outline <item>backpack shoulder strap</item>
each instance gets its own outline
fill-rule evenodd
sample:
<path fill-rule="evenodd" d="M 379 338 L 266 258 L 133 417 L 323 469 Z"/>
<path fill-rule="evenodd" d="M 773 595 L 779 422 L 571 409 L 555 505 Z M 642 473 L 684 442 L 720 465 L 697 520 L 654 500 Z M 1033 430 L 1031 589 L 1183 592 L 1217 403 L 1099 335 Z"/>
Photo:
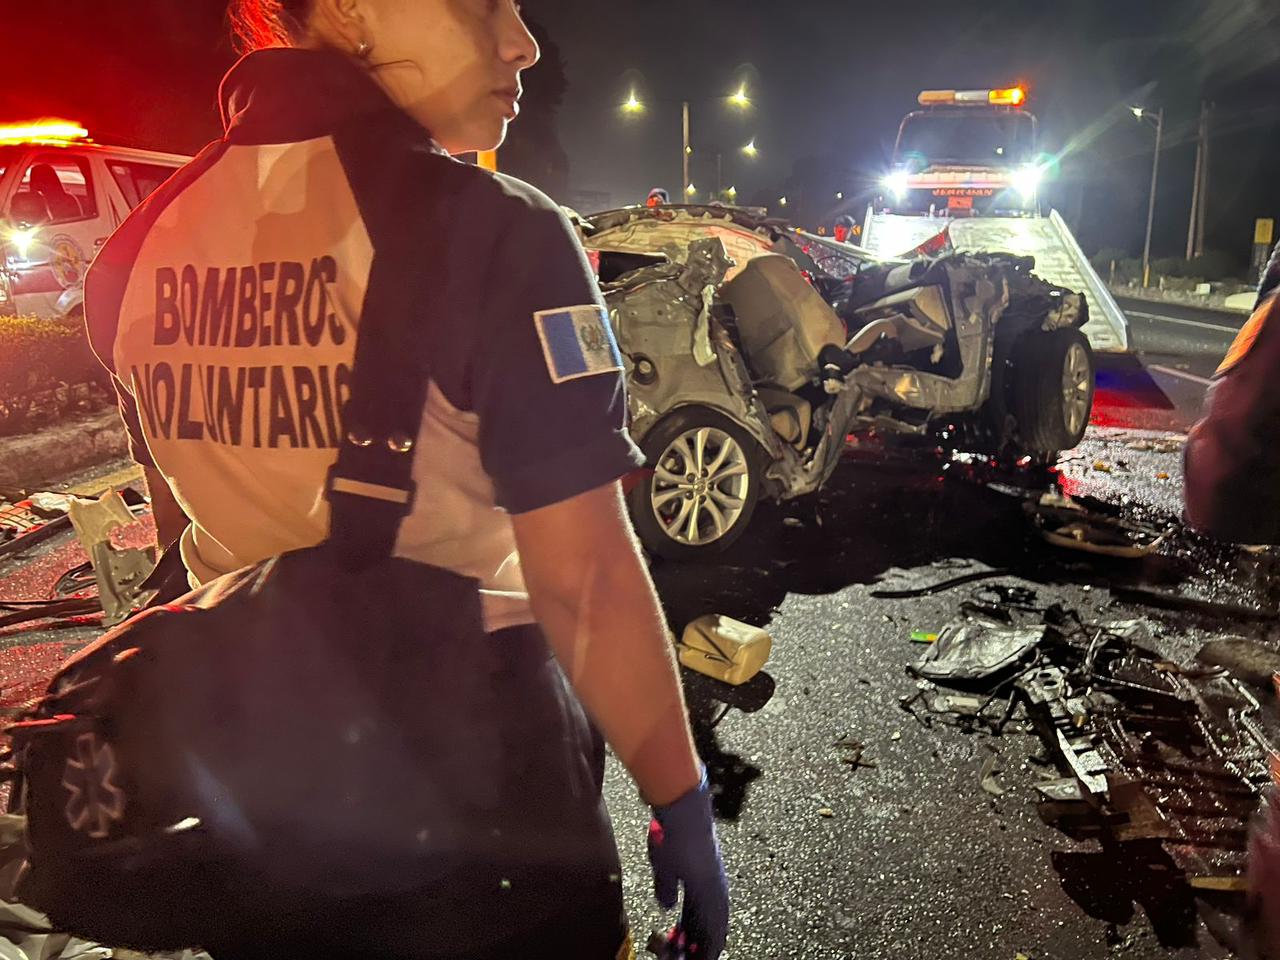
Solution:
<path fill-rule="evenodd" d="M 329 541 L 351 567 L 366 566 L 392 554 L 401 522 L 411 512 L 417 492 L 411 471 L 431 379 L 421 346 L 424 328 L 445 319 L 450 228 L 468 175 L 475 175 L 468 167 L 438 153 L 429 140 L 393 148 L 367 126 L 334 137 L 374 247 L 374 253 L 357 339 L 350 398 L 343 412 L 345 436 L 325 489 L 331 512 Z"/>

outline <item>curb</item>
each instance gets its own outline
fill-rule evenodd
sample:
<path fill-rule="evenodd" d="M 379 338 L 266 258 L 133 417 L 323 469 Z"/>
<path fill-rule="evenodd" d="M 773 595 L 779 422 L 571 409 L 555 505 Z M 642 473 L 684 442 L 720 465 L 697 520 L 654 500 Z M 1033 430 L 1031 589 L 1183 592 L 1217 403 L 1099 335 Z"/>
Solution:
<path fill-rule="evenodd" d="M 118 409 L 110 408 L 96 413 L 76 415 L 33 434 L 0 438 L 0 492 L 26 492 L 33 484 L 128 455 L 128 443 Z"/>
<path fill-rule="evenodd" d="M 1182 294 L 1159 291 L 1153 288 L 1144 289 L 1120 286 L 1108 287 L 1114 297 L 1151 303 L 1165 304 L 1234 315 L 1247 315 L 1252 313 L 1256 292 L 1252 291 L 1223 298 L 1219 295 L 1208 295 L 1214 299 L 1193 294 Z M 1233 305 L 1229 302 L 1235 297 L 1243 297 L 1247 299 L 1247 304 Z"/>

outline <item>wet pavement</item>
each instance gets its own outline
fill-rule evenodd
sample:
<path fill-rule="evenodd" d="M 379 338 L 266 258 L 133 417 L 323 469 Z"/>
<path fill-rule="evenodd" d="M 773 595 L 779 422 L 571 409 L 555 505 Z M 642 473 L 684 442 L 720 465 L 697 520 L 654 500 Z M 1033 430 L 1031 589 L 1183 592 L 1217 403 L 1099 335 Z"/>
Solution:
<path fill-rule="evenodd" d="M 1028 735 L 984 736 L 936 722 L 925 728 L 898 704 L 917 687 L 905 668 L 922 656 L 911 632 L 937 630 L 954 618 L 971 585 L 920 599 L 890 600 L 870 596 L 875 587 L 941 582 L 977 569 L 1009 570 L 993 582 L 1032 588 L 1038 606 L 1062 602 L 1088 620 L 1146 619 L 1152 644 L 1172 658 L 1187 659 L 1210 635 L 1266 633 L 1255 625 L 1224 623 L 1118 603 L 1110 589 L 1121 583 L 1156 583 L 1216 599 L 1253 599 L 1247 574 L 1236 569 L 1234 551 L 1180 537 L 1160 556 L 1144 561 L 1100 561 L 1044 545 L 1027 521 L 1019 498 L 933 467 L 864 463 L 849 461 L 820 499 L 760 515 L 758 535 L 713 566 L 655 566 L 654 573 L 674 626 L 716 611 L 768 628 L 775 638 L 766 701 L 731 710 L 712 732 L 702 732 L 702 746 L 719 788 L 722 835 L 737 903 L 732 957 L 889 957 L 1062 958 L 1227 956 L 1198 916 L 1196 902 L 1158 846 L 1117 851 L 1072 841 L 1037 817 L 1033 785 L 1043 779 L 1040 740 Z M 1154 439 L 1141 432 L 1103 430 L 1076 452 L 1064 480 L 1073 493 L 1122 500 L 1135 515 L 1176 517 L 1178 453 L 1137 449 Z M 643 812 L 620 770 L 613 769 L 608 787 L 628 865 L 630 901 L 644 935 L 661 922 L 644 889 Z M 873 768 L 849 765 L 838 742 L 847 737 L 862 742 Z M 1001 797 L 984 790 L 979 776 L 994 751 Z M 714 715 L 717 703 L 701 701 L 693 688 L 694 715 Z"/>
<path fill-rule="evenodd" d="M 911 633 L 936 631 L 954 618 L 974 584 L 915 599 L 876 598 L 873 590 L 940 582 L 977 570 L 1007 571 L 992 582 L 1029 588 L 1038 607 L 1060 602 L 1088 620 L 1143 619 L 1145 641 L 1171 659 L 1187 660 L 1206 639 L 1231 633 L 1275 644 L 1270 626 L 1118 602 L 1112 591 L 1128 584 L 1249 606 L 1265 605 L 1247 561 L 1234 550 L 1179 531 L 1153 558 L 1136 561 L 1101 560 L 1046 545 L 1026 517 L 1023 493 L 965 465 L 854 450 L 821 496 L 782 506 L 762 506 L 747 538 L 713 564 L 656 563 L 653 572 L 674 629 L 705 613 L 722 613 L 767 628 L 776 640 L 766 674 L 734 693 L 690 674 L 687 686 L 701 751 L 712 773 L 735 909 L 728 958 L 946 957 L 1009 960 L 1226 957 L 1219 901 L 1194 897 L 1158 844 L 1109 845 L 1072 839 L 1038 818 L 1034 786 L 1046 777 L 1039 738 L 1015 731 L 996 738 L 944 722 L 922 723 L 898 703 L 917 689 L 906 669 L 923 655 Z M 1061 487 L 1074 496 L 1097 496 L 1133 518 L 1175 523 L 1180 513 L 1180 436 L 1200 399 L 1173 398 L 1146 368 L 1123 362 L 1102 373 L 1095 429 L 1062 464 Z M 64 655 L 97 632 L 83 621 L 65 629 L 0 634 L 0 710 L 12 711 L 35 692 Z M 624 858 L 629 907 L 639 942 L 668 923 L 650 897 L 644 841 L 648 815 L 621 768 L 611 763 L 606 788 Z M 46 597 L 62 571 L 84 558 L 66 535 L 0 563 L 0 600 Z M 127 532 L 132 545 L 149 535 L 145 522 Z M 861 743 L 861 763 L 849 764 L 851 741 Z"/>

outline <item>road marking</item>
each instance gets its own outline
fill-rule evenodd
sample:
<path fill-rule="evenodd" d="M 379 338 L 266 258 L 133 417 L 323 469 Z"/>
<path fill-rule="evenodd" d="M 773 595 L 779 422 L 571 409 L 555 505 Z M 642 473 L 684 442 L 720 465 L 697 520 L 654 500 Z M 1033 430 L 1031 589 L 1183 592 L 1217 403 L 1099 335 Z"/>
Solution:
<path fill-rule="evenodd" d="M 1144 319 L 1190 326 L 1235 334 L 1239 328 L 1205 322 L 1162 316 L 1136 311 L 1125 311 L 1129 316 Z"/>
<path fill-rule="evenodd" d="M 1176 377 L 1192 381 L 1205 386 L 1210 386 L 1215 382 L 1211 379 L 1202 377 L 1198 375 L 1159 365 L 1152 365 L 1147 369 Z"/>

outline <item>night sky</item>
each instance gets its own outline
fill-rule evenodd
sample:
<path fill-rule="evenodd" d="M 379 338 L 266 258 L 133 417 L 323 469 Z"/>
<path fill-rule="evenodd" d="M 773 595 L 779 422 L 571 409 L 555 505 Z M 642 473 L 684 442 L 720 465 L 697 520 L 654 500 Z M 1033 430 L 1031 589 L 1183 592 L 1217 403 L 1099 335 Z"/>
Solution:
<path fill-rule="evenodd" d="M 715 153 L 723 153 L 723 186 L 736 186 L 740 203 L 774 203 L 784 194 L 793 200 L 787 212 L 813 228 L 846 211 L 860 218 L 869 192 L 887 166 L 898 124 L 923 88 L 1028 85 L 1046 150 L 1062 158 L 1049 198 L 1071 221 L 1089 252 L 1105 246 L 1138 251 L 1145 222 L 1153 133 L 1123 109 L 1130 102 L 1166 107 L 1168 116 L 1155 253 L 1172 256 L 1185 246 L 1197 117 L 1202 97 L 1216 102 L 1208 245 L 1247 258 L 1254 216 L 1280 216 L 1280 184 L 1274 152 L 1280 140 L 1280 6 L 1269 0 L 1103 0 L 874 3 L 850 0 L 528 0 L 525 7 L 549 41 L 545 63 L 527 75 L 528 103 L 502 164 L 570 202 L 593 190 L 618 204 L 636 202 L 655 184 L 680 189 L 680 99 L 693 100 L 694 182 L 705 190 L 715 187 Z M 232 59 L 218 0 L 65 0 L 36 4 L 9 1 L 6 81 L 0 85 L 0 118 L 17 120 L 55 113 L 84 121 L 98 140 L 190 153 L 219 132 L 214 100 L 218 78 Z M 721 100 L 745 81 L 755 105 L 744 115 Z M 617 107 L 632 88 L 650 106 L 642 117 L 625 117 Z M 751 162 L 739 150 L 754 137 L 761 155 Z"/>

